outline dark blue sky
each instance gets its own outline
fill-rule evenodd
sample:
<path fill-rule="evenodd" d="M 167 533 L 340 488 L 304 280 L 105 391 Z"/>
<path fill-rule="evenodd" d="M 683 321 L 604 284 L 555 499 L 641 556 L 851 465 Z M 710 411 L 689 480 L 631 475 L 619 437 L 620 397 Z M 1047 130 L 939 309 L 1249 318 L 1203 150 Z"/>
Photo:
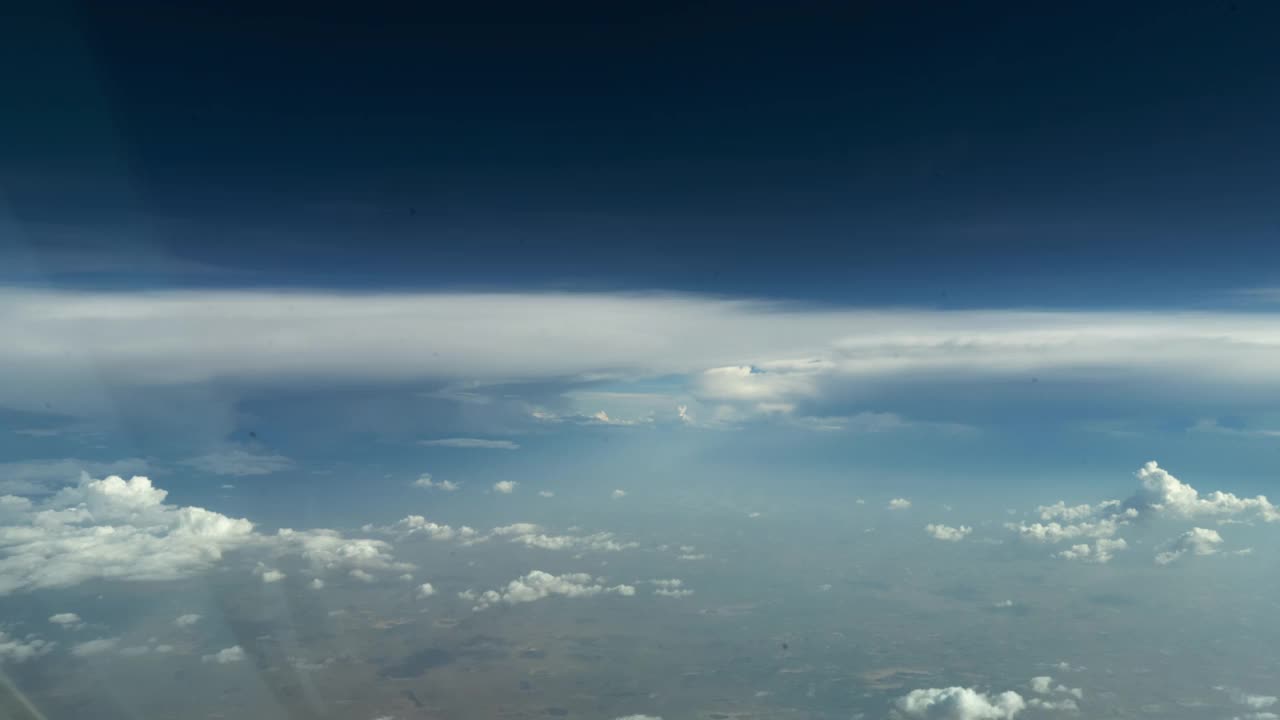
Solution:
<path fill-rule="evenodd" d="M 41 6 L 39 15 L 7 23 L 3 69 L 1 250 L 9 282 L 83 284 L 673 289 L 859 302 L 935 305 L 1212 305 L 1234 289 L 1276 283 L 1280 177 L 1280 55 L 1274 35 L 1280 11 L 1270 3 L 980 3 L 843 3 L 782 12 L 775 3 L 689 3 L 631 11 L 488 5 L 466 12 L 419 6 L 140 3 Z"/>

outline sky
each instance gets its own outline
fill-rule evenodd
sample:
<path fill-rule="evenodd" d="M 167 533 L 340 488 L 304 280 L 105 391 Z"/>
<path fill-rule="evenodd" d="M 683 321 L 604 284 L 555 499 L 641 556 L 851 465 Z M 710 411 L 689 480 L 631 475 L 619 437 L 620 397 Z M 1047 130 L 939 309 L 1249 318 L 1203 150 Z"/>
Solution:
<path fill-rule="evenodd" d="M 1265 3 L 1027 5 L 687 3 L 630 8 L 295 6 L 271 3 L 97 5 L 53 2 L 22 10 L 2 31 L 0 132 L 0 715 L 24 718 L 716 718 L 1004 720 L 1068 717 L 1277 718 L 1275 471 L 1280 453 L 1280 287 L 1276 251 L 1280 56 L 1270 35 L 1279 11 Z"/>

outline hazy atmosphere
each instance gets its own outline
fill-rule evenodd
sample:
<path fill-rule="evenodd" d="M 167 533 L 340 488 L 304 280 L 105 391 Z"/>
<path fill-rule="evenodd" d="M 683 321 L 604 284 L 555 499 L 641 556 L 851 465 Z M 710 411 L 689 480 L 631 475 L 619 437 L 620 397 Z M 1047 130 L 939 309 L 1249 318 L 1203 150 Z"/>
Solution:
<path fill-rule="evenodd" d="M 208 719 L 977 720 L 1123 718 L 1280 719 L 1280 484 L 1280 229 L 1276 9 L 1264 3 L 1060 6 L 851 3 L 784 12 L 768 3 L 562 10 L 133 4 L 117 8 L 54 2 L 6 22 L 0 206 L 0 719 Z"/>

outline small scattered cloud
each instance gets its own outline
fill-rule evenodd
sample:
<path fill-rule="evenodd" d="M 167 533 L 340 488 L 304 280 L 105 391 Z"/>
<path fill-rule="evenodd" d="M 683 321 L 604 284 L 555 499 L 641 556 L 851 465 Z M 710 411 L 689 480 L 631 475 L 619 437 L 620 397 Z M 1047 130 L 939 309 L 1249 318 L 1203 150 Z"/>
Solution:
<path fill-rule="evenodd" d="M 572 598 L 590 597 L 605 594 L 613 594 L 623 596 L 634 596 L 635 587 L 623 584 L 607 586 L 585 573 L 570 573 L 555 575 L 543 571 L 535 570 L 508 583 L 503 589 L 486 591 L 474 597 L 476 604 L 472 610 L 481 611 L 500 603 L 511 605 L 532 602 L 551 596 L 560 596 Z"/>
<path fill-rule="evenodd" d="M 430 582 L 426 583 L 422 583 L 416 590 L 416 596 L 421 599 L 429 598 L 435 595 L 436 591 Z"/>
<path fill-rule="evenodd" d="M 494 483 L 493 490 L 501 494 L 512 494 L 520 483 L 514 481 L 505 480 Z"/>
<path fill-rule="evenodd" d="M 246 655 L 240 645 L 236 645 L 220 650 L 215 653 L 203 655 L 202 661 L 208 663 L 224 664 L 237 663 L 243 660 Z"/>
<path fill-rule="evenodd" d="M 260 577 L 264 583 L 273 583 L 281 581 L 287 577 L 285 573 L 276 569 L 267 567 L 263 563 L 259 562 L 253 572 Z"/>
<path fill-rule="evenodd" d="M 412 484 L 412 486 L 421 488 L 432 489 L 436 489 L 448 492 L 453 492 L 459 489 L 460 485 L 451 481 L 446 480 L 436 481 L 430 473 L 422 473 Z"/>
<path fill-rule="evenodd" d="M 892 498 L 888 504 L 888 509 L 893 510 L 903 510 L 908 509 L 913 505 L 909 499 L 901 498 Z"/>
<path fill-rule="evenodd" d="M 475 438 L 457 437 L 419 441 L 417 445 L 428 447 L 439 447 L 469 449 L 492 449 L 513 451 L 518 450 L 520 446 L 515 442 L 508 440 L 499 440 Z"/>
<path fill-rule="evenodd" d="M 201 614 L 188 613 L 179 616 L 174 620 L 174 624 L 179 627 L 189 627 L 199 622 L 202 618 Z"/>
<path fill-rule="evenodd" d="M 21 663 L 48 653 L 57 645 L 53 642 L 49 642 L 31 635 L 21 638 L 12 637 L 0 630 L 0 665 L 6 662 Z"/>
<path fill-rule="evenodd" d="M 349 577 L 364 583 L 371 583 L 375 581 L 376 577 L 370 573 L 360 568 L 354 568 L 348 572 Z"/>
<path fill-rule="evenodd" d="M 1227 694 L 1232 702 L 1249 707 L 1254 710 L 1264 710 L 1273 706 L 1280 700 L 1277 696 L 1265 695 L 1246 692 L 1237 688 L 1226 687 L 1222 686 L 1215 686 L 1215 689 L 1223 692 Z"/>
<path fill-rule="evenodd" d="M 621 489 L 616 489 L 612 491 L 611 496 L 614 499 L 620 499 L 626 497 L 627 492 Z"/>
<path fill-rule="evenodd" d="M 552 491 L 546 490 L 542 490 L 538 492 L 539 496 L 543 498 L 553 498 L 556 494 Z"/>
<path fill-rule="evenodd" d="M 973 532 L 971 527 L 962 525 L 958 527 L 953 527 L 941 524 L 930 524 L 925 526 L 926 532 L 932 537 L 939 540 L 950 542 L 959 542 Z"/>
<path fill-rule="evenodd" d="M 654 586 L 653 595 L 662 597 L 675 598 L 682 598 L 690 596 L 694 594 L 694 590 L 685 587 L 682 579 L 660 579 L 650 580 L 649 583 Z"/>
<path fill-rule="evenodd" d="M 1177 560 L 1188 553 L 1197 556 L 1207 556 L 1216 554 L 1224 541 L 1221 536 L 1216 530 L 1196 527 L 1191 529 L 1164 545 L 1162 550 L 1155 556 L 1155 563 L 1162 565 L 1167 565 Z"/>
<path fill-rule="evenodd" d="M 47 619 L 50 623 L 58 625 L 66 629 L 73 630 L 82 628 L 84 625 L 79 615 L 75 613 L 66 612 L 52 615 Z"/>
<path fill-rule="evenodd" d="M 96 656 L 114 649 L 120 638 L 99 638 L 74 645 L 71 650 L 72 655 L 82 658 Z"/>
<path fill-rule="evenodd" d="M 1124 538 L 1103 538 L 1096 539 L 1092 546 L 1087 543 L 1075 544 L 1066 549 L 1055 554 L 1054 557 L 1091 563 L 1100 564 L 1108 563 L 1113 558 L 1116 551 L 1123 550 L 1129 546 Z"/>

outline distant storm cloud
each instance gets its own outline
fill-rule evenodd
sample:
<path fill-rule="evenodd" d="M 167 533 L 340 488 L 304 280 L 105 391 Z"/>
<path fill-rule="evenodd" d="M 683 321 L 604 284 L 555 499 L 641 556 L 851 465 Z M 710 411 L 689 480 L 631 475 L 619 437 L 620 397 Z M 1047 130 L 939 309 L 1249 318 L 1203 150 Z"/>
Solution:
<path fill-rule="evenodd" d="M 683 393 L 670 401 L 672 423 L 756 414 L 785 416 L 869 381 L 893 384 L 927 376 L 962 384 L 1031 376 L 1107 382 L 1124 393 L 1123 378 L 1139 377 L 1184 388 L 1213 388 L 1218 407 L 1265 392 L 1280 396 L 1280 316 L 1266 313 L 881 309 L 809 306 L 749 298 L 736 299 L 672 293 L 379 293 L 295 292 L 231 289 L 127 292 L 0 288 L 0 333 L 7 339 L 0 375 L 24 380 L 0 386 L 0 403 L 35 410 L 53 398 L 69 413 L 111 412 L 111 401 L 91 389 L 103 387 L 164 387 L 227 381 L 277 382 L 297 385 L 335 380 L 481 382 L 599 377 L 679 377 Z M 513 441 L 460 437 L 423 441 L 427 446 L 516 450 Z"/>

